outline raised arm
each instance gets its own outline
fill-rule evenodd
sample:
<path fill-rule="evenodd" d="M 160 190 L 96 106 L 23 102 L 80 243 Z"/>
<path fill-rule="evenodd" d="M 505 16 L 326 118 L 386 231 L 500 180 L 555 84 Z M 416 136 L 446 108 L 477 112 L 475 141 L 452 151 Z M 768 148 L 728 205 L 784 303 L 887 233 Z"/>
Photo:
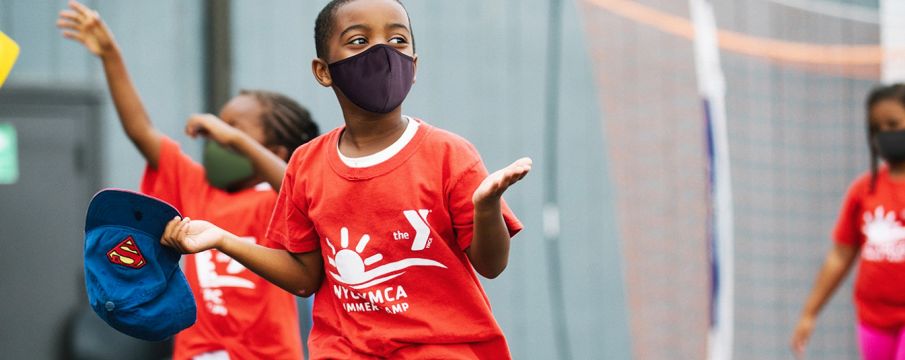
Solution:
<path fill-rule="evenodd" d="M 212 114 L 198 114 L 192 116 L 186 124 L 186 133 L 193 138 L 202 135 L 226 147 L 231 148 L 248 158 L 254 167 L 256 173 L 261 175 L 278 193 L 288 164 L 284 160 L 247 134 L 231 126 Z"/>
<path fill-rule="evenodd" d="M 504 270 L 508 263 L 510 240 L 509 232 L 502 214 L 501 201 L 502 194 L 511 186 L 526 176 L 531 169 L 532 161 L 528 158 L 522 158 L 506 167 L 491 174 L 483 181 L 475 191 L 473 196 L 474 210 L 473 236 L 470 247 L 466 251 L 472 265 L 478 273 L 487 278 L 495 278 Z"/>
<path fill-rule="evenodd" d="M 93 54 L 99 57 L 102 61 L 109 90 L 121 123 L 126 134 L 151 166 L 157 168 L 162 134 L 154 128 L 142 103 L 139 95 L 130 78 L 118 47 L 110 31 L 101 19 L 97 12 L 75 1 L 69 1 L 70 9 L 61 11 L 56 25 L 63 30 L 63 36 L 81 43 Z"/>
<path fill-rule="evenodd" d="M 195 253 L 214 248 L 226 254 L 263 278 L 291 293 L 299 296 L 308 297 L 317 291 L 323 279 L 323 261 L 319 251 L 304 253 L 293 253 L 283 250 L 273 249 L 242 241 L 236 236 L 206 221 L 175 218 L 168 224 L 161 240 L 162 244 L 172 247 L 183 253 Z"/>

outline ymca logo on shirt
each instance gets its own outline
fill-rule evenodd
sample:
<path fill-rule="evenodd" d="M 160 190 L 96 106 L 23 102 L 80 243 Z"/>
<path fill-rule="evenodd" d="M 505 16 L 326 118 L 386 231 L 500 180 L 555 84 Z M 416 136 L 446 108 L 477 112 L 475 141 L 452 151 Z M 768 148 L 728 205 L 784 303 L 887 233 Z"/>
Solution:
<path fill-rule="evenodd" d="M 878 206 L 873 212 L 869 211 L 865 212 L 863 216 L 864 224 L 862 228 L 862 232 L 866 238 L 866 242 L 862 250 L 862 256 L 865 260 L 874 261 L 902 262 L 905 261 L 905 228 L 897 219 L 897 214 L 892 211 L 886 212 L 883 206 Z"/>
<path fill-rule="evenodd" d="M 228 315 L 227 305 L 223 299 L 223 292 L 220 288 L 234 288 L 255 289 L 255 283 L 238 275 L 247 269 L 240 263 L 231 258 L 225 254 L 212 250 L 208 250 L 194 255 L 197 274 L 203 297 L 206 307 L 210 313 L 217 315 L 226 316 Z M 225 273 L 218 273 L 217 268 L 217 263 L 222 264 L 226 263 Z M 255 237 L 242 237 L 240 240 L 251 243 L 255 243 Z"/>
<path fill-rule="evenodd" d="M 367 232 L 361 236 L 351 249 L 349 230 L 346 226 L 341 228 L 339 250 L 327 237 L 324 242 L 330 249 L 332 255 L 328 256 L 328 262 L 336 271 L 328 270 L 328 274 L 340 285 L 334 285 L 334 294 L 341 300 L 350 300 L 354 302 L 344 302 L 343 307 L 347 312 L 384 311 L 393 314 L 407 311 L 409 304 L 399 300 L 409 297 L 402 285 L 367 290 L 403 275 L 412 268 L 427 267 L 448 268 L 443 264 L 434 260 L 417 257 L 417 253 L 430 247 L 430 228 L 427 222 L 429 211 L 425 209 L 403 211 L 403 215 L 415 231 L 414 237 L 408 232 L 400 230 L 392 231 L 392 242 L 405 247 L 412 256 L 389 262 L 381 253 L 368 251 L 368 244 L 373 240 Z M 401 240 L 412 240 L 411 246 L 406 246 Z"/>
<path fill-rule="evenodd" d="M 412 251 L 417 251 L 424 250 L 429 244 L 430 229 L 427 223 L 427 218 L 429 211 L 425 209 L 421 209 L 417 211 L 413 210 L 405 210 L 403 213 L 409 223 L 416 231 L 411 248 Z M 394 240 L 408 239 L 409 234 L 398 231 L 394 234 Z"/>

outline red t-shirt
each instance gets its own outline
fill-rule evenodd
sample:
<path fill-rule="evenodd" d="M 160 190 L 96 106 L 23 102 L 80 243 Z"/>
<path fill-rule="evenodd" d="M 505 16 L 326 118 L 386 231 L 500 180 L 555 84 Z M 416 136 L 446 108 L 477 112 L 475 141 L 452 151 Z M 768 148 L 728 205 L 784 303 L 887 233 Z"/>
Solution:
<path fill-rule="evenodd" d="M 232 359 L 299 359 L 303 357 L 297 309 L 295 297 L 254 274 L 239 263 L 214 249 L 185 257 L 184 271 L 194 295 L 198 311 L 196 324 L 175 336 L 175 360 L 189 359 L 203 353 L 221 350 L 227 351 Z M 157 170 L 147 166 L 141 185 L 141 192 L 169 202 L 187 217 L 206 220 L 250 242 L 263 242 L 266 226 L 278 194 L 268 186 L 260 186 L 232 193 L 212 187 L 206 179 L 204 168 L 181 152 L 177 143 L 166 137 L 161 144 L 160 155 Z"/>
<path fill-rule="evenodd" d="M 855 287 L 855 300 L 858 316 L 861 322 L 874 327 L 885 328 L 902 327 L 905 323 L 905 227 L 902 222 L 905 218 L 905 180 L 895 180 L 889 177 L 888 168 L 882 167 L 878 173 L 875 191 L 871 192 L 871 174 L 863 175 L 852 184 L 844 200 L 841 212 L 834 231 L 834 240 L 838 243 L 860 247 L 860 265 Z"/>
<path fill-rule="evenodd" d="M 472 194 L 487 173 L 476 149 L 462 138 L 417 120 L 420 124 L 413 138 L 399 152 L 379 164 L 363 168 L 350 168 L 338 157 L 338 140 L 344 128 L 339 128 L 298 148 L 290 161 L 268 232 L 268 245 L 298 253 L 320 249 L 324 259 L 325 279 L 315 296 L 313 329 L 309 337 L 310 358 L 371 358 L 507 359 L 510 354 L 501 330 L 491 312 L 490 304 L 464 250 L 469 247 L 472 238 L 473 212 Z M 503 216 L 512 236 L 523 227 L 503 201 Z"/>

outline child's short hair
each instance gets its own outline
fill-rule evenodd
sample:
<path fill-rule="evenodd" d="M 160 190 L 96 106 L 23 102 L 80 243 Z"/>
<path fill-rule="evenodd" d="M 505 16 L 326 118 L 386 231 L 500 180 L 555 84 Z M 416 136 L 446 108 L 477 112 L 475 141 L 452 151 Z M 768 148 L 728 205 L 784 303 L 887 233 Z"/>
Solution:
<path fill-rule="evenodd" d="M 263 108 L 261 119 L 265 134 L 267 145 L 282 145 L 291 153 L 298 147 L 306 143 L 319 135 L 319 128 L 312 118 L 308 110 L 287 96 L 273 92 L 261 90 L 241 90 L 239 95 L 252 96 L 260 103 Z"/>
<path fill-rule="evenodd" d="M 324 59 L 328 51 L 327 46 L 328 39 L 333 30 L 334 24 L 334 16 L 339 7 L 354 0 L 331 0 L 320 12 L 316 19 L 315 24 L 314 37 L 316 49 L 316 53 L 318 58 Z M 409 29 L 412 33 L 411 43 L 414 50 L 415 44 L 413 31 L 411 28 L 411 21 L 407 10 L 401 0 L 394 0 L 405 10 L 409 25 Z"/>

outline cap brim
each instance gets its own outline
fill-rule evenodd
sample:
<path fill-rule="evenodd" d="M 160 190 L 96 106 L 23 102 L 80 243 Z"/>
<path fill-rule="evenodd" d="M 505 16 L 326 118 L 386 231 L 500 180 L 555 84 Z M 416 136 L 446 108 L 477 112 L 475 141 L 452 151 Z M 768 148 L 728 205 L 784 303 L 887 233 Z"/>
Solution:
<path fill-rule="evenodd" d="M 85 232 L 89 231 L 100 226 L 111 225 L 124 226 L 142 231 L 156 238 L 160 238 L 168 222 L 180 214 L 174 207 L 163 201 L 149 196 L 130 191 L 118 189 L 106 189 L 97 193 L 90 202 L 86 218 Z"/>

